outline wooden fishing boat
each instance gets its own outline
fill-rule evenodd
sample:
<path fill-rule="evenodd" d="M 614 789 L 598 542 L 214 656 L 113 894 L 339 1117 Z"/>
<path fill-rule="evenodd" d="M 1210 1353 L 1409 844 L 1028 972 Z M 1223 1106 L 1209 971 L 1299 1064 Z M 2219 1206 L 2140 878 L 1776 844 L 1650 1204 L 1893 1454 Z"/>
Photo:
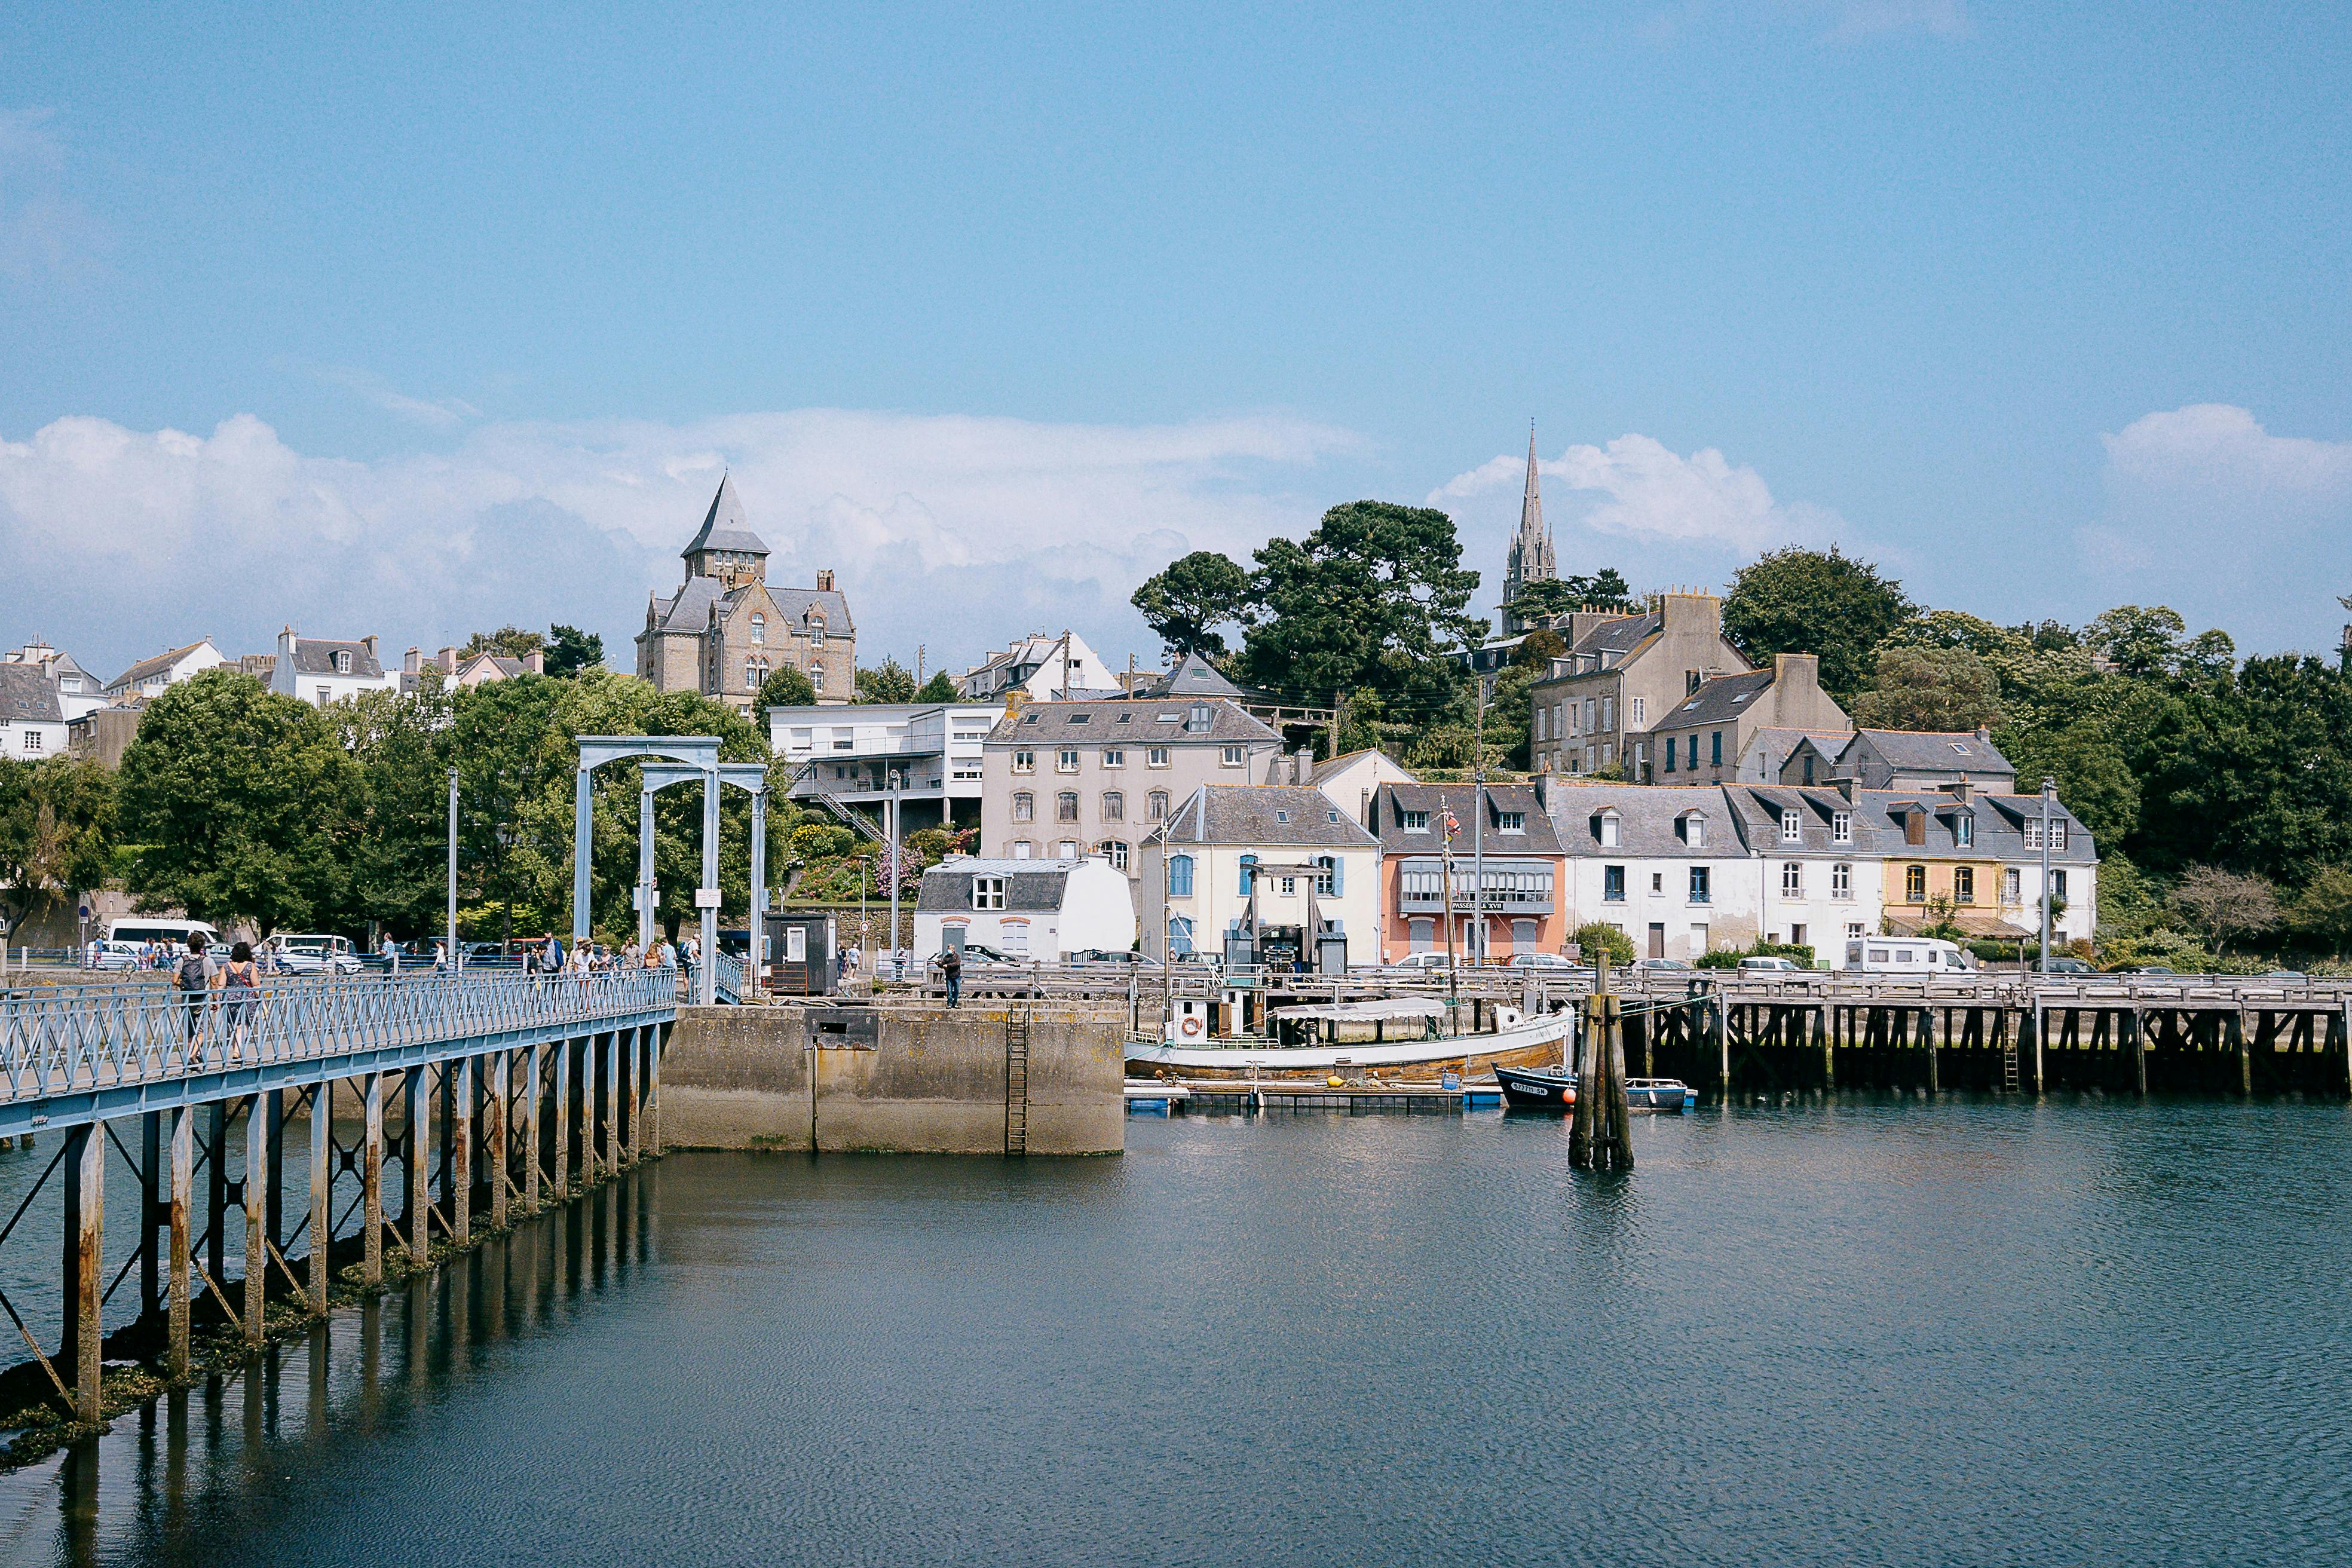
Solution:
<path fill-rule="evenodd" d="M 1126 1050 L 1129 1072 L 1204 1079 L 1318 1079 L 1418 1071 L 1433 1075 L 1451 1068 L 1471 1077 L 1485 1069 L 1557 1062 L 1569 1017 L 1565 1013 L 1528 1018 L 1510 1007 L 1495 1008 L 1493 1030 L 1456 1034 L 1444 1031 L 1445 1005 L 1426 998 L 1400 998 L 1276 1008 L 1268 1016 L 1303 1042 L 1286 1046 L 1257 1037 L 1133 1039 Z M 1344 1038 L 1370 1028 L 1372 1038 Z"/>
<path fill-rule="evenodd" d="M 1556 1068 L 1497 1067 L 1495 1074 L 1509 1108 L 1563 1111 L 1571 1109 L 1576 1101 L 1577 1075 Z M 1628 1110 L 1642 1110 L 1679 1112 L 1696 1108 L 1696 1091 L 1676 1079 L 1635 1078 L 1626 1079 Z"/>

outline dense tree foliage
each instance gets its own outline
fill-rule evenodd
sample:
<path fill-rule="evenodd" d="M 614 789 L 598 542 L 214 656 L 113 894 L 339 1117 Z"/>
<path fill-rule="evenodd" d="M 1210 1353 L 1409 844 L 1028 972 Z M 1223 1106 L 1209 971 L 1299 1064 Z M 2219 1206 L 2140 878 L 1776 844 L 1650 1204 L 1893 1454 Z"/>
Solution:
<path fill-rule="evenodd" d="M 469 658 L 484 653 L 512 658 L 521 658 L 546 647 L 546 639 L 541 633 L 509 625 L 493 632 L 476 632 L 460 649 L 460 658 Z"/>
<path fill-rule="evenodd" d="M 545 650 L 544 669 L 549 676 L 561 678 L 571 677 L 604 664 L 604 651 L 601 636 L 559 623 L 551 626 Z"/>
<path fill-rule="evenodd" d="M 1228 557 L 1213 551 L 1197 551 L 1179 559 L 1139 586 L 1130 599 L 1148 626 L 1160 637 L 1171 659 L 1196 653 L 1213 658 L 1223 657 L 1228 647 L 1220 628 L 1244 621 L 1253 602 L 1250 574 Z"/>
<path fill-rule="evenodd" d="M 1889 646 L 1878 649 L 1874 684 L 1853 698 L 1848 707 L 1855 724 L 1864 727 L 1933 731 L 1959 731 L 1994 725 L 2001 721 L 1998 677 L 1979 657 L 1966 648 Z"/>
<path fill-rule="evenodd" d="M 942 670 L 932 674 L 914 694 L 913 700 L 924 703 L 951 703 L 961 699 L 952 678 L 946 671 Z"/>
<path fill-rule="evenodd" d="M 1721 605 L 1725 634 L 1753 662 L 1767 663 L 1779 653 L 1812 653 L 1819 657 L 1822 685 L 1842 702 L 1864 688 L 1875 674 L 1877 647 L 1918 614 L 1896 582 L 1882 576 L 1874 565 L 1846 557 L 1833 548 L 1824 552 L 1793 547 L 1762 556 L 1738 572 Z"/>
<path fill-rule="evenodd" d="M 54 755 L 30 763 L 0 757 L 0 889 L 13 889 L 15 914 L 35 914 L 84 889 L 99 885 L 109 873 L 115 840 L 115 776 L 95 762 L 69 755 Z"/>
<path fill-rule="evenodd" d="M 915 700 L 918 688 L 913 675 L 893 658 L 887 658 L 879 665 L 862 668 L 856 671 L 854 701 L 860 704 L 905 703 Z"/>
<path fill-rule="evenodd" d="M 814 685 L 803 671 L 789 665 L 775 669 L 764 679 L 754 700 L 754 708 L 764 724 L 766 710 L 772 708 L 806 707 L 815 703 L 816 694 Z"/>

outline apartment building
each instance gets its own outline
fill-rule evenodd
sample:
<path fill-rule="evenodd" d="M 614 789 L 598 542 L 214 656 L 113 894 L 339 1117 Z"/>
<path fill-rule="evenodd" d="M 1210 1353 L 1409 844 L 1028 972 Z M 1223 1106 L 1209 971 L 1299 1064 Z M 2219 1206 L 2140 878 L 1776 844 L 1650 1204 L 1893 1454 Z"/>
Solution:
<path fill-rule="evenodd" d="M 1561 889 L 1568 870 L 1557 832 L 1536 786 L 1528 784 L 1433 784 L 1402 783 L 1381 785 L 1372 801 L 1372 818 L 1381 847 L 1380 904 L 1383 960 L 1444 949 L 1449 943 L 1446 865 L 1451 859 L 1451 945 L 1466 962 L 1502 961 L 1525 952 L 1560 952 L 1567 940 Z"/>
<path fill-rule="evenodd" d="M 1710 679 L 1746 672 L 1751 667 L 1721 632 L 1721 599 L 1706 594 L 1660 595 L 1652 609 L 1637 615 L 1575 614 L 1562 629 L 1570 649 L 1531 689 L 1531 753 L 1536 771 L 1573 775 L 1606 773 L 1638 779 L 1648 756 L 1648 731 Z"/>

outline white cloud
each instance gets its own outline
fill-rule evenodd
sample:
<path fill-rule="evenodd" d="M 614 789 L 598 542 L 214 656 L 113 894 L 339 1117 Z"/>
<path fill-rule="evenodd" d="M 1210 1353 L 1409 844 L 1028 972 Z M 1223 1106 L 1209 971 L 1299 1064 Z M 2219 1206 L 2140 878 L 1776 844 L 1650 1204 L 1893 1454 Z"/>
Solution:
<path fill-rule="evenodd" d="M 437 428 L 449 428 L 479 416 L 479 410 L 463 400 L 453 398 L 422 398 L 401 392 L 378 374 L 352 366 L 323 366 L 317 369 L 318 379 L 351 391 L 375 407 L 400 416 Z"/>
<path fill-rule="evenodd" d="M 42 631 L 88 662 L 115 667 L 171 642 L 210 634 L 236 651 L 264 647 L 281 624 L 428 647 L 485 626 L 571 621 L 604 634 L 609 659 L 625 666 L 648 590 L 675 585 L 678 551 L 698 522 L 721 470 L 730 468 L 778 580 L 806 581 L 819 566 L 836 569 L 858 622 L 862 649 L 963 661 L 1034 626 L 1078 624 L 1098 646 L 1143 637 L 1125 597 L 1143 576 L 1194 547 L 1245 554 L 1271 534 L 1310 526 L 1321 505 L 1286 489 L 1304 469 L 1358 443 L 1347 432 L 1276 415 L 1132 428 L 822 409 L 728 416 L 679 426 L 642 421 L 474 425 L 452 450 L 364 463 L 296 452 L 258 417 L 236 416 L 206 435 L 133 431 L 97 417 L 59 418 L 20 443 L 0 442 L 0 575 L 33 589 L 9 598 L 13 637 Z"/>
<path fill-rule="evenodd" d="M 1647 435 L 1627 434 L 1601 446 L 1573 445 L 1558 459 L 1538 460 L 1538 473 L 1558 483 L 1545 486 L 1545 512 L 1556 530 L 1580 529 L 1647 544 L 1716 545 L 1748 555 L 1791 542 L 1825 540 L 1834 532 L 1839 520 L 1825 508 L 1776 502 L 1764 480 L 1752 468 L 1734 465 L 1714 447 L 1682 457 Z M 1505 492 L 1517 496 L 1524 485 L 1525 459 L 1506 454 L 1457 477 L 1431 494 L 1430 505 Z"/>
<path fill-rule="evenodd" d="M 2352 590 L 2352 442 L 2273 436 L 2245 408 L 2224 405 L 2197 405 L 2147 415 L 2105 437 L 2105 503 L 2098 520 L 2076 531 L 2082 567 L 2112 596 L 2166 601 L 2200 625 L 2221 625 L 2254 646 L 2329 647 L 2341 616 L 2334 595 Z"/>

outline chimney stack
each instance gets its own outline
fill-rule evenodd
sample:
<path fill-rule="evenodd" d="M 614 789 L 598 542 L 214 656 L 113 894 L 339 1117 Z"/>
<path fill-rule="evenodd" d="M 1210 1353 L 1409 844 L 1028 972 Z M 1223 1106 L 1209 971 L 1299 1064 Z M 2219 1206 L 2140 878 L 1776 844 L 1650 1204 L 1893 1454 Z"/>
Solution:
<path fill-rule="evenodd" d="M 1310 746 L 1301 746 L 1293 756 L 1293 783 L 1301 785 L 1311 784 L 1314 768 L 1313 752 Z"/>
<path fill-rule="evenodd" d="M 370 660 L 378 660 L 378 635 L 369 634 L 360 640 Z"/>
<path fill-rule="evenodd" d="M 438 657 L 438 663 L 446 678 L 454 679 L 457 671 L 458 662 L 458 651 L 455 646 L 443 647 Z"/>
<path fill-rule="evenodd" d="M 421 673 L 422 661 L 421 649 L 413 645 L 407 648 L 404 658 L 403 674 L 414 677 Z"/>
<path fill-rule="evenodd" d="M 815 574 L 815 587 L 818 592 L 831 592 L 835 586 L 835 573 L 830 569 L 819 569 Z"/>
<path fill-rule="evenodd" d="M 526 654 L 521 661 L 530 673 L 545 675 L 545 654 L 543 649 L 534 648 Z"/>

